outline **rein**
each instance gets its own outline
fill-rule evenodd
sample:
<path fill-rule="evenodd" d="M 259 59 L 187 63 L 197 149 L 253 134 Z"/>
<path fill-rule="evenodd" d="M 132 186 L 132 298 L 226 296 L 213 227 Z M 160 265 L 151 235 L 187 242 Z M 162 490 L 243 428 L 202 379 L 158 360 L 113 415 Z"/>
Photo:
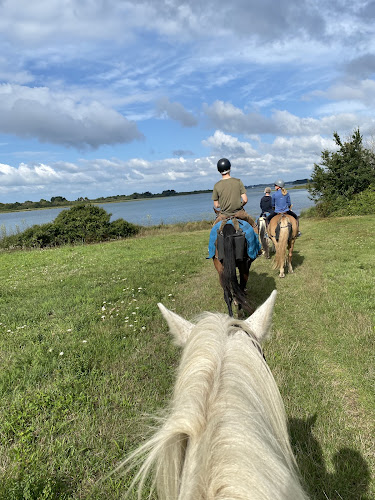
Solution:
<path fill-rule="evenodd" d="M 261 354 L 264 360 L 266 361 L 265 355 L 263 350 L 261 346 L 257 340 L 254 334 L 245 330 L 238 324 L 234 324 L 231 326 L 239 328 L 240 330 L 248 336 L 252 343 L 256 348 L 260 354 Z"/>

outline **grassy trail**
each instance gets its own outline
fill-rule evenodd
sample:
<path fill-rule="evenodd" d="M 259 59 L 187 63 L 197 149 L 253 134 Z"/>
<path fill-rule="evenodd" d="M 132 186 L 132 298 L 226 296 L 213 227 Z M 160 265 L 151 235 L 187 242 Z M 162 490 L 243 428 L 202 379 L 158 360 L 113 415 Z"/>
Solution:
<path fill-rule="evenodd" d="M 0 499 L 120 499 L 130 479 L 116 476 L 98 483 L 133 448 L 142 440 L 147 429 L 145 414 L 155 414 L 167 405 L 180 352 L 171 344 L 166 328 L 156 306 L 159 301 L 190 320 L 205 309 L 225 312 L 225 305 L 212 262 L 205 260 L 208 237 L 207 229 L 192 232 L 158 233 L 134 239 L 103 244 L 32 252 L 0 253 L 0 391 Z M 322 221 L 302 220 L 303 235 L 296 243 L 293 261 L 296 273 L 280 280 L 267 259 L 259 258 L 253 264 L 247 291 L 255 305 L 260 305 L 275 287 L 278 291 L 273 327 L 274 336 L 265 347 L 267 360 L 279 385 L 286 407 L 294 449 L 311 498 L 317 500 L 369 500 L 375 497 L 375 447 L 373 442 L 375 417 L 374 322 L 374 216 Z"/>

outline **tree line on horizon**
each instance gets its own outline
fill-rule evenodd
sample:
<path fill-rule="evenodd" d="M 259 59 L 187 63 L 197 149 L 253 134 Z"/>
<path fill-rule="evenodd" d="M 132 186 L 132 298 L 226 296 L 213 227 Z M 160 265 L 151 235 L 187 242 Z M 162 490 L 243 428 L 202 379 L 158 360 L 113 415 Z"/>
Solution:
<path fill-rule="evenodd" d="M 160 193 L 152 193 L 148 191 L 141 193 L 135 192 L 129 195 L 115 195 L 104 197 L 99 197 L 94 199 L 90 199 L 87 197 L 80 197 L 73 201 L 69 200 L 62 196 L 53 196 L 50 200 L 42 199 L 39 201 L 32 201 L 28 200 L 24 202 L 4 203 L 0 203 L 0 212 L 37 209 L 71 206 L 77 205 L 83 203 L 105 203 L 127 201 L 135 200 L 186 195 L 206 193 L 210 193 L 212 189 L 178 192 L 172 189 L 164 190 Z M 307 184 L 309 180 L 307 179 L 303 179 L 290 182 L 288 184 L 298 185 Z M 266 184 L 261 184 L 246 186 L 246 188 L 251 188 L 255 187 L 266 186 Z"/>

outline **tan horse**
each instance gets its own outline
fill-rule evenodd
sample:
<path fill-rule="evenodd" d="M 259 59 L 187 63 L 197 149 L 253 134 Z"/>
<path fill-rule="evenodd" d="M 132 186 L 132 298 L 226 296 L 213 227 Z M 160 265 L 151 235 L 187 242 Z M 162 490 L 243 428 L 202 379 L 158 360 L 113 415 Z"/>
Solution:
<path fill-rule="evenodd" d="M 276 253 L 274 263 L 274 268 L 280 270 L 279 277 L 285 277 L 284 266 L 288 263 L 288 272 L 293 274 L 292 261 L 292 257 L 295 240 L 298 232 L 298 225 L 296 219 L 292 216 L 282 213 L 273 217 L 269 223 L 268 228 L 268 233 L 276 249 Z"/>

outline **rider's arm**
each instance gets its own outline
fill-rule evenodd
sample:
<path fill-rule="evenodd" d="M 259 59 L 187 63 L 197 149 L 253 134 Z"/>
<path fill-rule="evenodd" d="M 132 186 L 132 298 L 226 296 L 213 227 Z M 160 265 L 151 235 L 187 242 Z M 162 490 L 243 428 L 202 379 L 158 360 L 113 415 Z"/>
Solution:
<path fill-rule="evenodd" d="M 218 200 L 214 200 L 213 203 L 215 208 L 218 209 L 220 208 L 220 205 Z"/>
<path fill-rule="evenodd" d="M 248 203 L 248 198 L 246 193 L 245 193 L 241 195 L 242 205 L 242 206 L 246 205 L 247 201 Z"/>

